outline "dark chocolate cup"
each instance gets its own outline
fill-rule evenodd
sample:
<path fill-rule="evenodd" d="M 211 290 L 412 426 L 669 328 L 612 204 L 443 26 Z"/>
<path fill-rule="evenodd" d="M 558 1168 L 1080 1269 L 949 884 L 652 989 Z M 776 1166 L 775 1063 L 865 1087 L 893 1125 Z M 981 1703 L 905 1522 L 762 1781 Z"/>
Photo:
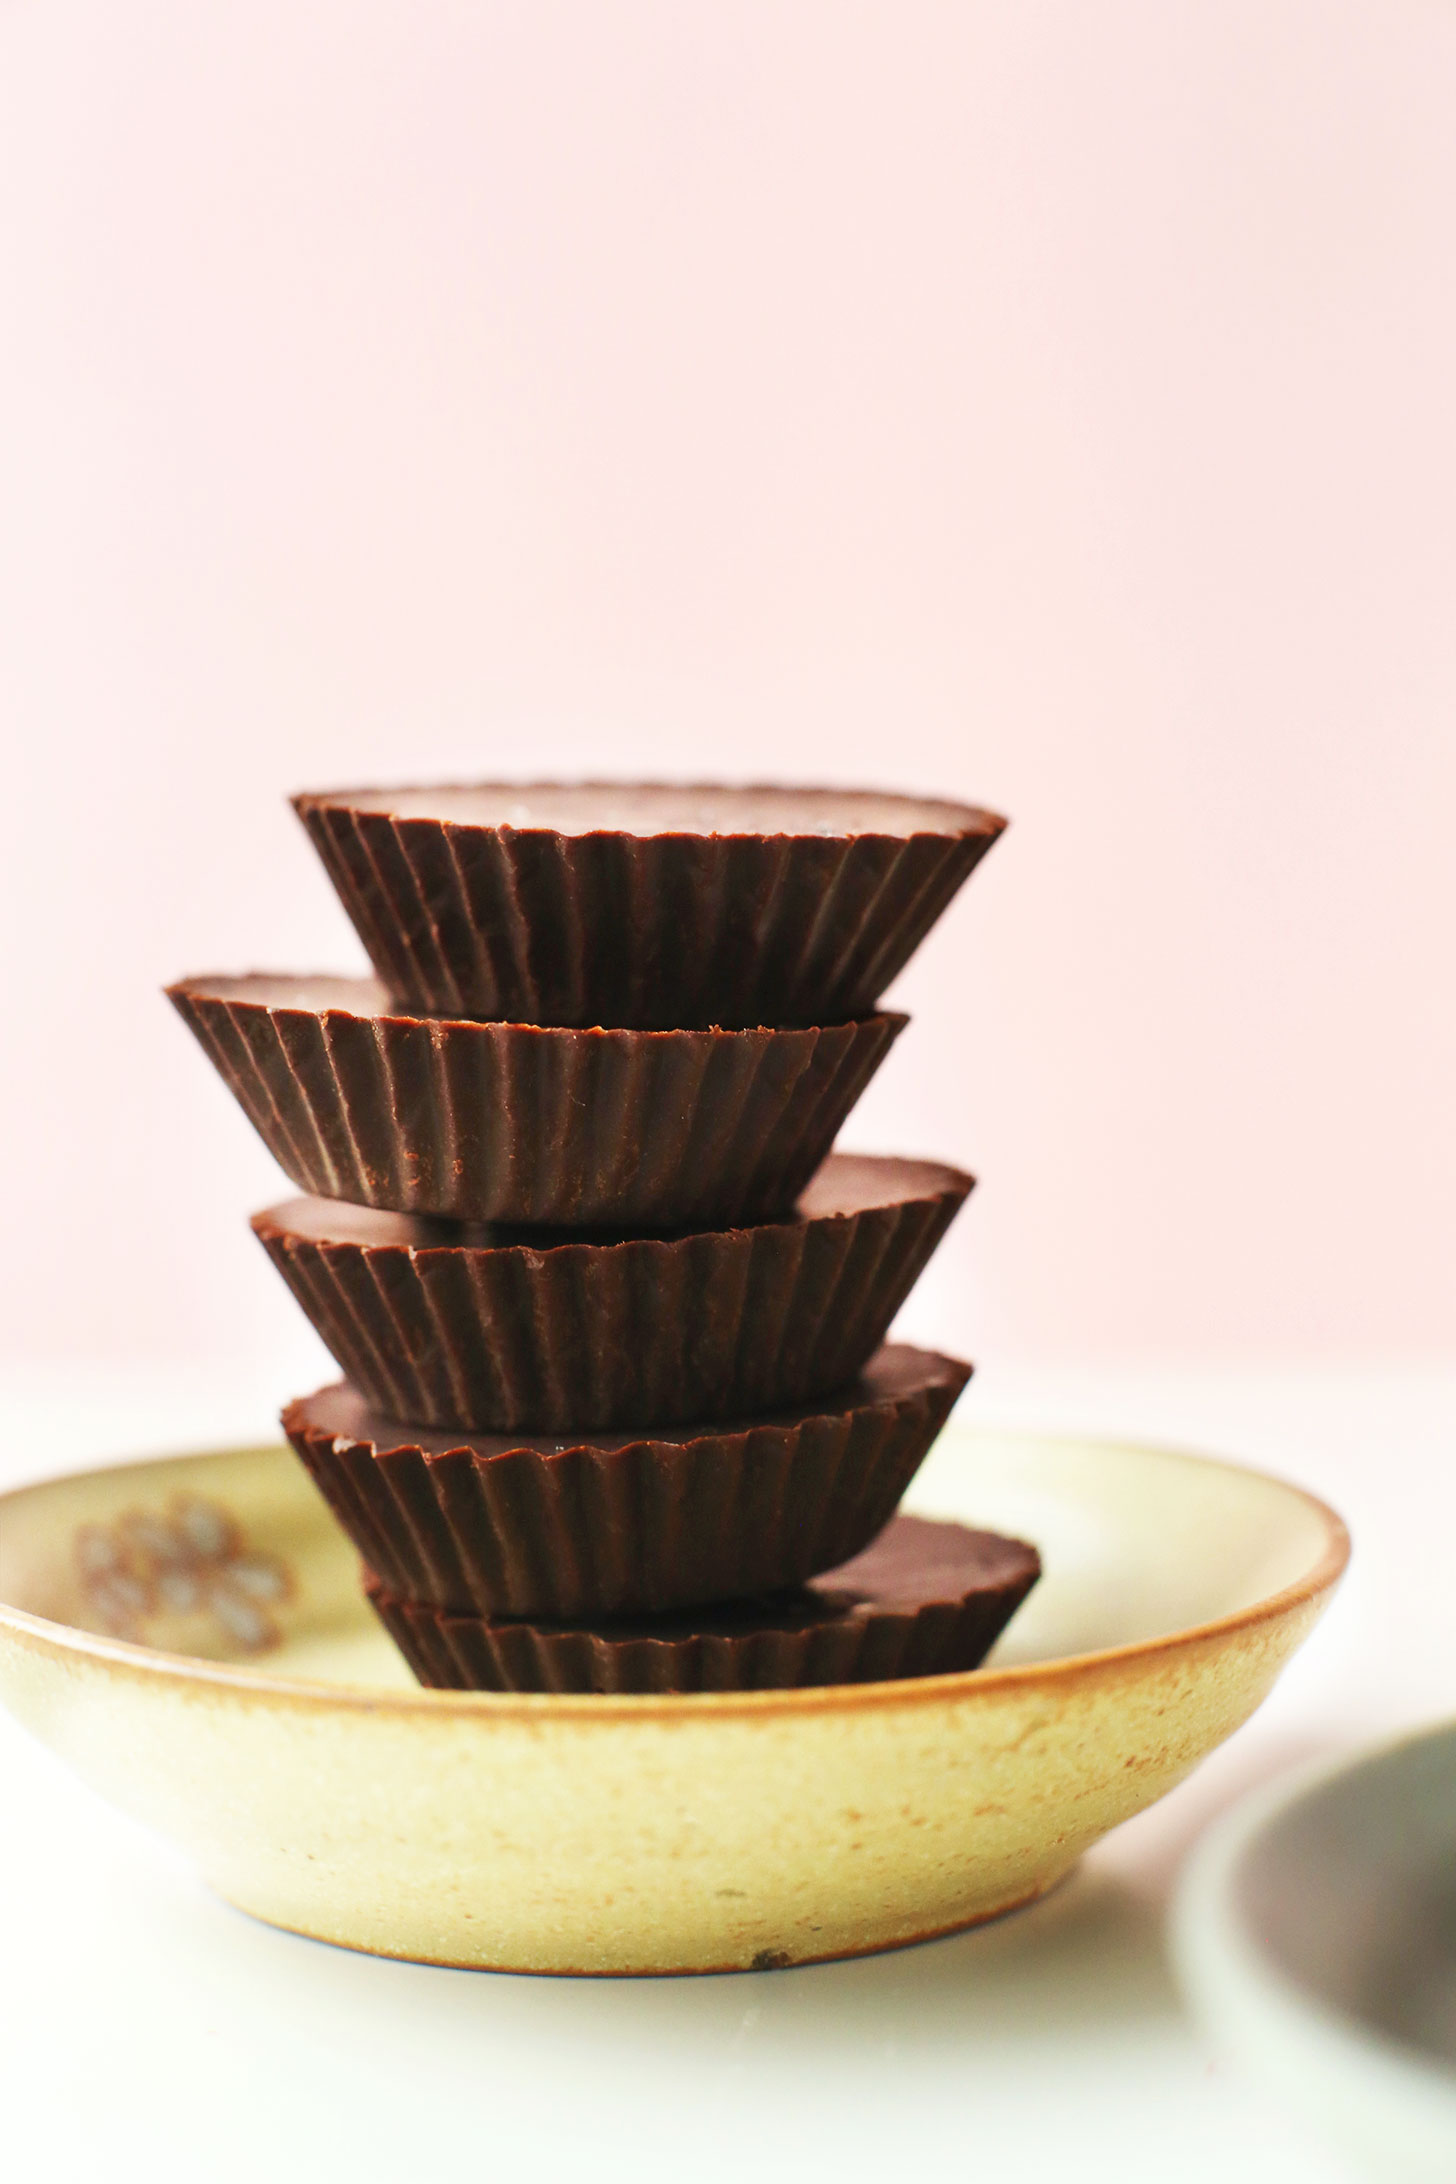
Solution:
<path fill-rule="evenodd" d="M 366 1570 L 365 1590 L 380 1620 L 422 1685 L 453 1690 L 579 1693 L 677 1693 L 797 1688 L 901 1679 L 970 1670 L 979 1666 L 1041 1574 L 1037 1550 L 1020 1541 L 899 1516 L 857 1562 L 866 1566 L 900 1534 L 958 1534 L 966 1567 L 956 1586 L 928 1586 L 924 1599 L 883 1599 L 855 1583 L 856 1563 L 829 1573 L 803 1592 L 749 1601 L 715 1614 L 577 1627 L 456 1615 L 395 1598 Z"/>
<path fill-rule="evenodd" d="M 850 1381 L 872 1354 L 972 1185 L 972 1178 L 949 1167 L 887 1158 L 831 1154 L 787 1221 L 673 1236 L 580 1241 L 553 1232 L 469 1229 L 308 1198 L 255 1215 L 252 1226 L 307 1316 L 365 1402 L 389 1418 L 466 1432 L 571 1432 L 741 1418 L 813 1400 Z"/>
<path fill-rule="evenodd" d="M 282 1421 L 291 1443 L 368 1566 L 390 1594 L 424 1604 L 482 1615 L 574 1620 L 657 1611 L 792 1587 L 855 1554 L 885 1526 L 971 1373 L 959 1361 L 902 1347 L 884 1348 L 837 1399 L 735 1424 L 583 1438 L 474 1436 L 464 1439 L 402 1428 L 370 1412 L 355 1391 L 341 1384 L 287 1406 Z"/>
<path fill-rule="evenodd" d="M 184 979 L 166 990 L 291 1181 L 312 1194 L 392 1211 L 473 1221 L 564 1227 L 667 1228 L 769 1219 L 787 1213 L 826 1155 L 840 1126 L 908 1019 L 888 1012 L 828 1027 L 726 1031 L 572 1030 L 399 1015 L 373 980 L 256 974 Z"/>
<path fill-rule="evenodd" d="M 382 980 L 403 1002 L 432 1013 L 541 1024 L 654 1027 L 824 1024 L 867 1015 L 1007 822 L 976 807 L 860 791 L 615 784 L 484 784 L 479 786 L 305 793 L 293 802 Z"/>

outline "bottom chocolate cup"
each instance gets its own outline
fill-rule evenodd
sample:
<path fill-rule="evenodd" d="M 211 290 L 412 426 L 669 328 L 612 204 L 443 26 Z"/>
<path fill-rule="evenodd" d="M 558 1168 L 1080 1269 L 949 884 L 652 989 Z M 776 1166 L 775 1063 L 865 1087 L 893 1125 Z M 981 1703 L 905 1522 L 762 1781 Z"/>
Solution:
<path fill-rule="evenodd" d="M 398 1599 L 366 1570 L 365 1587 L 373 1608 L 421 1684 L 440 1689 L 564 1693 L 677 1693 L 798 1688 L 892 1680 L 967 1670 L 978 1667 L 1040 1575 L 1040 1556 L 1028 1544 L 951 1524 L 898 1515 L 865 1551 L 797 1592 L 651 1621 L 618 1621 L 585 1628 L 457 1615 Z"/>
<path fill-rule="evenodd" d="M 857 1554 L 889 1521 L 971 1373 L 960 1361 L 902 1346 L 887 1346 L 832 1397 L 736 1422 L 585 1436 L 454 1435 L 401 1424 L 370 1411 L 355 1389 L 342 1383 L 287 1406 L 282 1421 L 291 1443 L 366 1563 L 394 1597 L 474 1615 L 584 1621 L 714 1603 L 792 1588 Z"/>

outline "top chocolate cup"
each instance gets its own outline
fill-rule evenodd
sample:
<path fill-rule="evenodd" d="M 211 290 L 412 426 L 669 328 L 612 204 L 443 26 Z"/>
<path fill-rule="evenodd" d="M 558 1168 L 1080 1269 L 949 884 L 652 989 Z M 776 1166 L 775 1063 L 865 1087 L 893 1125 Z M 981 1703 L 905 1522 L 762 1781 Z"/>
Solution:
<path fill-rule="evenodd" d="M 871 791 L 714 784 L 488 784 L 308 792 L 293 800 L 380 977 L 398 1000 L 428 1013 L 535 1024 L 653 1028 L 821 1024 L 867 1015 L 1007 822 L 982 808 Z"/>

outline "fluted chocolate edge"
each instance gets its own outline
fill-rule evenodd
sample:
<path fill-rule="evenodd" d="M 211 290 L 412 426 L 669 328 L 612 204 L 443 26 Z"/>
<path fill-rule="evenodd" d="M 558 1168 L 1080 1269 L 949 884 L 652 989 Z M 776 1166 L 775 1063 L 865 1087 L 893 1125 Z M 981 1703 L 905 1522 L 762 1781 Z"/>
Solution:
<path fill-rule="evenodd" d="M 367 1572 L 365 1591 L 382 1624 L 422 1686 L 463 1691 L 654 1694 L 802 1688 L 906 1679 L 975 1669 L 981 1664 L 1038 1578 L 1034 1561 L 1021 1575 L 996 1588 L 987 1587 L 958 1602 L 940 1602 L 808 1625 L 775 1627 L 768 1609 L 763 1629 L 661 1638 L 454 1615 L 393 1597 Z"/>
<path fill-rule="evenodd" d="M 197 978 L 168 987 L 169 996 L 291 1181 L 310 1193 L 392 1211 L 522 1225 L 649 1227 L 712 1226 L 780 1216 L 792 1206 L 907 1019 L 888 1012 L 822 1027 L 730 1032 L 577 1031 L 270 1004 L 231 992 L 247 981 Z"/>
<path fill-rule="evenodd" d="M 851 1213 L 675 1237 L 491 1248 L 319 1241 L 290 1230 L 288 1206 L 254 1216 L 252 1226 L 285 1282 L 349 1380 L 374 1408 L 390 1418 L 466 1432 L 567 1432 L 741 1418 L 807 1402 L 851 1381 L 871 1355 L 965 1199 L 972 1179 L 942 1168 L 943 1187 Z"/>
<path fill-rule="evenodd" d="M 868 1014 L 1005 826 L 997 814 L 976 813 L 961 831 L 813 836 L 586 833 L 466 825 L 372 810 L 305 794 L 293 803 L 379 975 L 399 998 L 429 1011 L 543 1024 L 641 1026 L 815 1024 Z"/>
<path fill-rule="evenodd" d="M 365 1562 L 394 1596 L 464 1613 L 570 1621 L 694 1606 L 791 1588 L 857 1554 L 886 1525 L 970 1376 L 970 1366 L 937 1355 L 888 1349 L 871 1362 L 924 1358 L 914 1386 L 878 1397 L 861 1382 L 842 1404 L 668 1440 L 644 1436 L 604 1449 L 583 1441 L 546 1453 L 527 1446 L 484 1455 L 464 1446 L 431 1453 L 404 1438 L 390 1447 L 323 1430 L 310 1423 L 304 1398 L 281 1414 L 289 1440 Z"/>

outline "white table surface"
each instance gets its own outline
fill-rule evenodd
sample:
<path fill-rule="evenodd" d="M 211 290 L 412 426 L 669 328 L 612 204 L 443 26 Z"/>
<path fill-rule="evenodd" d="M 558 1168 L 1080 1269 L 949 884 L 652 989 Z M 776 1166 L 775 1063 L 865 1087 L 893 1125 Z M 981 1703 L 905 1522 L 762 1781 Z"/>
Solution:
<path fill-rule="evenodd" d="M 1134 2184 L 1334 2184 L 1345 2168 L 1208 2053 L 1182 2009 L 1164 1960 L 1163 1918 L 1170 1885 L 1193 1838 L 1239 1792 L 1298 1762 L 1456 1711 L 1449 1572 L 1456 1536 L 1456 1372 L 996 1374 L 976 1382 L 965 1417 L 1167 1440 L 1266 1465 L 1324 1493 L 1352 1523 L 1357 1559 L 1340 1597 L 1261 1714 L 1187 1784 L 1097 1848 L 1071 1884 L 1047 1904 L 979 1932 L 855 1963 L 697 1980 L 577 1982 L 448 1971 L 375 1960 L 269 1930 L 213 1898 L 171 1846 L 114 1812 L 0 1715 L 0 2172 L 19 2179 L 294 2184 L 632 2178 L 636 2184 L 905 2176 L 934 2163 L 937 2175 Z M 114 1457 L 269 1438 L 270 1392 L 242 1375 L 73 1371 L 0 1374 L 0 1485 Z"/>

